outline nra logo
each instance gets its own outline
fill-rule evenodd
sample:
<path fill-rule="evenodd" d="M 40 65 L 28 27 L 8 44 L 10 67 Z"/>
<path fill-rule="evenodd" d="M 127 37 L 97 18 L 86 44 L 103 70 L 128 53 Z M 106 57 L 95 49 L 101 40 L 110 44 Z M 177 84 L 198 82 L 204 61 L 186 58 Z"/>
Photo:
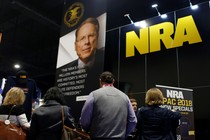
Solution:
<path fill-rule="evenodd" d="M 68 27 L 72 27 L 76 25 L 79 21 L 83 15 L 84 13 L 84 5 L 82 3 L 78 2 L 77 2 L 73 4 L 67 9 L 67 11 L 65 13 L 64 18 L 64 22 Z"/>
<path fill-rule="evenodd" d="M 145 54 L 160 51 L 161 49 L 161 41 L 162 41 L 166 49 L 170 49 L 183 46 L 184 41 L 185 42 L 189 42 L 187 43 L 192 44 L 198 43 L 203 41 L 202 40 L 195 23 L 193 18 L 190 14 L 190 16 L 186 16 L 178 19 L 177 22 L 176 27 L 174 27 L 174 24 L 170 22 L 165 22 L 148 27 L 140 29 L 139 30 L 139 34 L 135 34 L 137 33 L 135 31 L 131 31 L 126 33 L 126 57 L 131 57 L 135 56 L 135 50 L 136 50 L 141 54 Z"/>
<path fill-rule="evenodd" d="M 173 98 L 184 99 L 184 97 L 182 91 L 172 90 L 167 89 L 166 92 L 166 97 L 169 98 Z"/>

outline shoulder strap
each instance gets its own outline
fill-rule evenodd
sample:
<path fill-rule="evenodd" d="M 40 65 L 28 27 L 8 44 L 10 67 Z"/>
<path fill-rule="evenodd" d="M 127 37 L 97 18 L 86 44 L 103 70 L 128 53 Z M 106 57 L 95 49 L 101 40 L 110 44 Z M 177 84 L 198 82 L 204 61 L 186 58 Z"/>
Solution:
<path fill-rule="evenodd" d="M 62 124 L 64 127 L 64 108 L 65 107 L 61 106 L 62 119 Z"/>
<path fill-rule="evenodd" d="M 90 136 L 89 135 L 82 131 L 80 131 L 75 128 L 75 129 L 68 127 L 64 125 L 64 106 L 61 106 L 62 120 L 63 130 L 65 128 L 74 132 L 75 133 L 76 133 L 84 137 L 88 140 L 90 139 Z"/>
<path fill-rule="evenodd" d="M 13 109 L 16 105 L 13 105 L 11 108 L 7 118 L 7 120 L 9 120 L 11 113 Z"/>

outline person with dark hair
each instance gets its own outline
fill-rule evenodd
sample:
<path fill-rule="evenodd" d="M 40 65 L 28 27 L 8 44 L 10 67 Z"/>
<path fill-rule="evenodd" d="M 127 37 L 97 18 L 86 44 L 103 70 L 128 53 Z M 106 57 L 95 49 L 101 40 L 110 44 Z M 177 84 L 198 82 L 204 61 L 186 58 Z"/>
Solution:
<path fill-rule="evenodd" d="M 130 101 L 132 105 L 133 109 L 136 115 L 137 112 L 138 106 L 137 100 L 133 98 L 130 98 Z"/>
<path fill-rule="evenodd" d="M 59 88 L 55 87 L 51 87 L 51 88 L 47 90 L 46 94 L 44 96 L 44 104 L 34 110 L 32 117 L 30 131 L 30 140 L 59 140 L 61 139 L 62 129 L 63 128 L 62 121 L 62 106 L 64 110 L 64 124 L 69 127 L 74 128 L 75 128 L 74 119 L 71 114 L 71 108 L 65 105 L 65 102 L 64 97 L 62 92 Z"/>
<path fill-rule="evenodd" d="M 137 100 L 132 97 L 129 98 L 134 111 L 136 116 L 137 116 L 138 110 L 138 105 Z M 136 133 L 136 129 L 134 129 L 128 136 L 126 139 L 127 140 L 136 140 L 137 138 Z"/>
<path fill-rule="evenodd" d="M 139 134 L 139 140 L 175 140 L 175 138 L 172 133 L 172 130 L 174 130 L 173 126 L 175 126 L 171 123 L 176 122 L 181 118 L 181 113 L 179 112 L 173 111 L 166 108 L 162 108 L 159 106 L 163 104 L 163 100 L 164 98 L 162 92 L 157 88 L 150 88 L 146 93 L 145 102 L 146 106 L 145 107 L 141 107 L 139 111 L 138 118 L 137 117 L 138 122 L 136 127 L 137 131 L 137 134 Z"/>
<path fill-rule="evenodd" d="M 101 74 L 99 79 L 100 83 L 100 88 L 91 92 L 88 97 L 82 109 L 80 121 L 82 127 L 85 131 L 90 132 L 90 135 L 92 140 L 97 139 L 101 139 L 105 140 L 108 139 L 123 140 L 133 131 L 135 127 L 137 122 L 136 117 L 129 99 L 127 95 L 113 86 L 115 80 L 114 79 L 113 74 L 107 71 Z"/>

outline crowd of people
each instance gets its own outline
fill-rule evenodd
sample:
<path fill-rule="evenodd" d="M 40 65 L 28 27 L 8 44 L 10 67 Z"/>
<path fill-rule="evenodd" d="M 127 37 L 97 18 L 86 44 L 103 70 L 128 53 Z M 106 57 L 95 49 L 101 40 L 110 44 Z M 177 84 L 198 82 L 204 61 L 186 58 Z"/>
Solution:
<path fill-rule="evenodd" d="M 80 124 L 83 130 L 89 134 L 92 140 L 123 140 L 127 139 L 140 140 L 175 140 L 176 138 L 173 131 L 178 126 L 178 122 L 182 115 L 177 111 L 173 111 L 159 106 L 163 104 L 163 93 L 157 88 L 151 88 L 146 93 L 145 102 L 145 106 L 138 109 L 136 99 L 129 99 L 127 95 L 115 87 L 114 86 L 115 79 L 111 72 L 106 71 L 101 74 L 99 78 L 100 88 L 93 91 L 89 94 L 81 111 Z M 20 87 L 12 87 L 6 94 L 2 104 L 0 107 L 0 120 L 6 120 L 6 119 L 11 109 L 10 123 L 11 122 L 28 129 L 28 140 L 60 140 L 63 126 L 62 121 L 62 106 L 64 109 L 64 124 L 69 127 L 76 128 L 74 117 L 72 116 L 71 107 L 67 106 L 65 102 L 64 95 L 58 87 L 51 87 L 45 94 L 43 98 L 44 100 L 44 104 L 34 110 L 30 121 L 28 121 L 25 113 L 23 104 L 25 99 L 24 92 Z"/>

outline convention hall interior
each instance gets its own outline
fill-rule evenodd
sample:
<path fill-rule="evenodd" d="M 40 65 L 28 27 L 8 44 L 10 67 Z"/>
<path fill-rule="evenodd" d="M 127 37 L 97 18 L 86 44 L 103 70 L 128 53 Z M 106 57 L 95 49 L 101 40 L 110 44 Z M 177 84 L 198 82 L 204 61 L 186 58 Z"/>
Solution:
<path fill-rule="evenodd" d="M 56 66 L 57 60 L 59 40 L 61 29 L 61 25 L 63 18 L 63 5 L 67 0 L 0 0 L 0 79 L 7 78 L 8 76 L 15 75 L 19 69 L 22 69 L 27 71 L 30 78 L 35 80 L 43 95 L 48 88 L 55 85 Z M 148 88 L 157 84 L 173 86 L 193 89 L 195 137 L 196 140 L 205 140 L 210 139 L 210 111 L 208 108 L 210 104 L 209 100 L 210 96 L 210 75 L 208 70 L 210 70 L 210 58 L 205 55 L 193 53 L 196 59 L 183 59 L 183 65 L 180 61 L 180 67 L 185 66 L 190 69 L 184 69 L 174 73 L 178 73 L 179 77 L 170 74 L 165 70 L 165 74 L 152 72 L 148 70 L 148 74 L 146 78 L 144 76 L 142 83 L 139 88 L 140 89 L 138 93 L 144 93 Z M 108 50 L 105 55 L 105 67 L 104 69 L 112 71 L 124 82 L 120 83 L 123 85 L 127 77 L 118 73 L 114 70 L 115 64 L 119 65 L 119 63 L 114 61 L 116 52 L 112 52 L 111 46 L 118 45 L 119 41 L 117 40 L 113 41 L 112 37 L 119 34 L 118 29 L 131 24 L 134 22 L 157 17 L 161 13 L 168 13 L 189 7 L 191 5 L 206 3 L 210 5 L 210 1 L 206 0 L 126 0 L 107 0 L 107 17 L 106 32 L 107 30 L 106 44 L 109 45 Z M 152 67 L 156 69 L 160 72 L 162 68 L 158 69 L 161 63 L 155 63 L 153 58 L 152 66 L 148 65 L 148 69 Z M 143 94 L 134 96 L 139 99 L 144 100 Z M 20 68 L 14 68 L 14 64 L 20 64 Z M 158 9 L 152 7 L 153 4 L 158 4 Z M 206 28 L 206 32 L 209 36 L 210 29 Z M 145 103 L 139 102 L 139 107 Z M 162 81 L 155 80 L 163 78 Z M 169 55 L 166 59 L 170 59 Z M 120 84 L 117 88 L 121 88 Z M 172 79 L 175 78 L 175 83 Z M 167 82 L 171 80 L 172 82 Z"/>

